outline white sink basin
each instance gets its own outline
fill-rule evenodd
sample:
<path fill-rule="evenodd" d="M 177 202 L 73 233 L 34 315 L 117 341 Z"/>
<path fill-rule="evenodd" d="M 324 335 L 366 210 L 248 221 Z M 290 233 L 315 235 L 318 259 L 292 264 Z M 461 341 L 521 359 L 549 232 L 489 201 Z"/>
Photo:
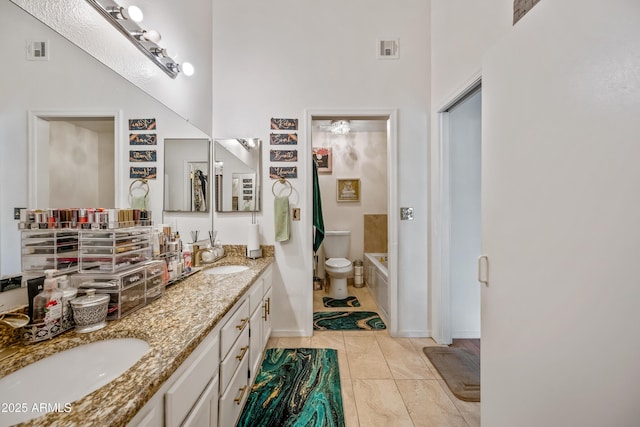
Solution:
<path fill-rule="evenodd" d="M 112 381 L 137 362 L 149 349 L 148 342 L 133 338 L 124 338 L 99 341 L 82 345 L 47 357 L 0 379 L 0 403 L 19 403 L 20 407 L 2 414 L 0 418 L 0 427 L 9 426 L 35 418 L 52 411 L 74 411 L 72 403 Z"/>
<path fill-rule="evenodd" d="M 242 272 L 248 270 L 249 268 L 248 266 L 240 265 L 221 265 L 223 266 L 218 266 L 208 269 L 204 271 L 205 274 L 214 275 L 230 274 Z"/>

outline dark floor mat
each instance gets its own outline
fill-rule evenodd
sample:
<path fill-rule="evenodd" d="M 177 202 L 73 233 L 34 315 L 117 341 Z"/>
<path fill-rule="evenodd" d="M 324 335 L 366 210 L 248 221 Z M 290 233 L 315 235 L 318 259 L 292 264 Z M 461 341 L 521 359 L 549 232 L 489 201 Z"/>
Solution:
<path fill-rule="evenodd" d="M 375 330 L 386 329 L 384 322 L 377 313 L 368 311 L 328 311 L 324 312 L 316 312 L 313 314 L 314 326 L 314 330 Z"/>
<path fill-rule="evenodd" d="M 360 303 L 357 297 L 353 296 L 349 296 L 343 299 L 336 299 L 329 297 L 323 297 L 323 303 L 324 307 L 336 307 L 340 308 L 349 307 L 360 307 Z"/>
<path fill-rule="evenodd" d="M 475 353 L 467 349 L 458 347 L 447 347 L 434 346 L 430 347 L 424 347 L 423 351 L 435 367 L 453 394 L 458 398 L 465 401 L 476 402 L 480 402 L 480 357 Z"/>

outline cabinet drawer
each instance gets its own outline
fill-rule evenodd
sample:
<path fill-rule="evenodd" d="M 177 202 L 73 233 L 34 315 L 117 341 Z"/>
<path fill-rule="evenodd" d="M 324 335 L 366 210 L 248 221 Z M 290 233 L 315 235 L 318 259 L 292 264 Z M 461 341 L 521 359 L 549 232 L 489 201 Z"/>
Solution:
<path fill-rule="evenodd" d="M 238 337 L 248 325 L 249 319 L 249 306 L 248 301 L 246 298 L 237 310 L 222 328 L 221 332 L 220 345 L 221 353 L 220 351 L 221 359 L 225 357 L 235 342 Z"/>
<path fill-rule="evenodd" d="M 250 308 L 249 311 L 252 315 L 256 309 L 261 305 L 262 298 L 264 293 L 264 289 L 263 285 L 264 281 L 261 277 L 253 285 L 248 292 Z"/>
<path fill-rule="evenodd" d="M 245 358 L 249 358 L 249 327 L 245 327 L 245 328 L 240 336 L 220 365 L 220 390 L 224 391 L 231 380 L 236 370 Z"/>
<path fill-rule="evenodd" d="M 166 394 L 165 404 L 166 418 L 166 426 L 171 427 L 181 425 L 186 416 L 191 410 L 198 398 L 203 392 L 207 385 L 216 375 L 219 363 L 219 342 L 217 336 L 200 345 L 194 352 L 195 356 L 191 361 L 189 357 L 185 362 L 189 364 L 188 369 L 175 382 L 169 389 Z"/>
<path fill-rule="evenodd" d="M 248 363 L 248 359 L 246 356 L 239 367 L 227 389 L 222 395 L 219 402 L 219 426 L 234 426 L 241 412 L 250 390 L 247 377 Z"/>

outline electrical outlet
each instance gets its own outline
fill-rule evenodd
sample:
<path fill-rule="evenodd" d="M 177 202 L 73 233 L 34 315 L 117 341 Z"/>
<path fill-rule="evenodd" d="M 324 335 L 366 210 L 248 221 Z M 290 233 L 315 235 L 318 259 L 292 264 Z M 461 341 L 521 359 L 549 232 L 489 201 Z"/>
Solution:
<path fill-rule="evenodd" d="M 293 221 L 300 221 L 300 208 L 293 208 Z"/>
<path fill-rule="evenodd" d="M 412 220 L 414 219 L 413 214 L 413 208 L 411 207 L 401 207 L 400 210 L 401 220 Z"/>
<path fill-rule="evenodd" d="M 17 207 L 19 208 L 14 208 L 14 220 L 20 220 L 20 211 L 23 209 L 27 209 L 25 208 L 21 208 Z"/>

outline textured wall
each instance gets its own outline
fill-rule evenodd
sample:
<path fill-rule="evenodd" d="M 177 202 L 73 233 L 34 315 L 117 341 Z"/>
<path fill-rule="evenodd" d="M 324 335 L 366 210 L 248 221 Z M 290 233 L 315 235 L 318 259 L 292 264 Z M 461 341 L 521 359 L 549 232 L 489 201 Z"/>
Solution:
<path fill-rule="evenodd" d="M 538 0 L 514 0 L 513 21 L 514 25 L 528 12 L 540 1 Z"/>

